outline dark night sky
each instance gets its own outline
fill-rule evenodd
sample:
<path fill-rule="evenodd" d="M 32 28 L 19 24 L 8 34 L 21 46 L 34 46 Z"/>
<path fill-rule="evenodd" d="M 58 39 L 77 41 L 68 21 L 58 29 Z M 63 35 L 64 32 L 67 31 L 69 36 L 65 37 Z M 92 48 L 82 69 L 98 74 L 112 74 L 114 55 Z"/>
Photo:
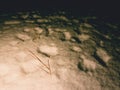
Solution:
<path fill-rule="evenodd" d="M 60 10 L 64 10 L 69 11 L 73 13 L 79 14 L 83 13 L 87 14 L 85 13 L 90 13 L 98 15 L 104 15 L 102 16 L 106 15 L 115 16 L 119 14 L 119 9 L 118 4 L 120 3 L 113 1 L 115 2 L 113 2 L 109 0 L 108 2 L 104 0 L 105 1 L 100 0 L 102 1 L 94 0 L 77 0 L 79 1 L 75 0 L 0 0 L 0 12 L 6 12 L 10 11 L 9 12 L 19 11 L 36 10 L 44 11 L 46 12 L 54 10 L 58 11 Z"/>

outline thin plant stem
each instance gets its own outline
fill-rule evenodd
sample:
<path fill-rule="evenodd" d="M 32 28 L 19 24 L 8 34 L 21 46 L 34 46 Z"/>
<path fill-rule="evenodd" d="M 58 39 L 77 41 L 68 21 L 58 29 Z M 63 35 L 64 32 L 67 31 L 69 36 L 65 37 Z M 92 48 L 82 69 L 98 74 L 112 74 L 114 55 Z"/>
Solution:
<path fill-rule="evenodd" d="M 48 66 L 44 63 L 42 61 L 36 54 L 35 56 L 35 52 L 34 54 L 31 50 L 27 49 L 27 51 L 29 51 L 32 55 L 34 57 L 42 63 L 49 71 L 49 72 L 45 70 L 42 68 L 40 68 L 46 72 L 51 74 L 51 72 L 50 63 L 48 59 Z"/>

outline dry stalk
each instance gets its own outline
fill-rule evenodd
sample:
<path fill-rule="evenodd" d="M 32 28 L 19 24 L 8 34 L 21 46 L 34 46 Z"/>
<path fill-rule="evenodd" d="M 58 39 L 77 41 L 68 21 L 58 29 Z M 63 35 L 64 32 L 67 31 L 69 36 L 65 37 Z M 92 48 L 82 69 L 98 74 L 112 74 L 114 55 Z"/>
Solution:
<path fill-rule="evenodd" d="M 44 63 L 42 61 L 36 54 L 31 51 L 32 50 L 27 49 L 27 51 L 29 51 L 32 55 L 33 57 L 40 61 L 41 64 L 42 62 L 43 66 L 45 66 L 49 71 L 49 72 L 42 68 L 40 68 L 46 72 L 51 74 L 51 72 L 50 63 L 48 59 L 48 66 Z"/>
<path fill-rule="evenodd" d="M 50 74 L 50 72 L 44 69 L 40 66 L 37 67 L 39 67 L 44 71 L 49 74 Z"/>
<path fill-rule="evenodd" d="M 51 69 L 50 64 L 50 60 L 48 58 L 48 64 L 50 73 L 51 75 Z"/>

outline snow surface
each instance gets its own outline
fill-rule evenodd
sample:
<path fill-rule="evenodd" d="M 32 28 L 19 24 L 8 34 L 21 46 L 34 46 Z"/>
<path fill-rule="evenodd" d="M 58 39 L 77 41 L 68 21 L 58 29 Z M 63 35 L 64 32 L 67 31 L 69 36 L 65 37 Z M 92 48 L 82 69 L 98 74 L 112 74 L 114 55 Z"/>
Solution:
<path fill-rule="evenodd" d="M 63 15 L 50 16 L 44 17 L 40 16 L 38 12 L 29 13 L 21 12 L 14 15 L 7 15 L 11 20 L 4 20 L 0 25 L 0 90 L 120 90 L 120 61 L 119 63 L 120 58 L 118 53 L 120 53 L 119 43 L 115 44 L 113 40 L 103 36 L 107 35 L 112 38 L 112 37 L 116 38 L 113 34 L 109 34 L 110 32 L 108 34 L 104 33 L 96 28 L 90 23 L 81 23 L 79 19 L 69 19 Z M 33 22 L 30 22 L 31 18 Z M 115 48 L 112 47 L 115 46 Z"/>

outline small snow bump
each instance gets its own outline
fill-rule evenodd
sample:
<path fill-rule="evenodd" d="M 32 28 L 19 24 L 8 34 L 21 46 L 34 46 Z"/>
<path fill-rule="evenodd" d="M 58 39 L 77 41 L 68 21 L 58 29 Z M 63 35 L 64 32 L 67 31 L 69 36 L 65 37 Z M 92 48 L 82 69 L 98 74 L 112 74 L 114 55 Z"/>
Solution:
<path fill-rule="evenodd" d="M 25 20 L 26 23 L 34 23 L 36 21 L 32 20 Z"/>
<path fill-rule="evenodd" d="M 44 45 L 42 47 L 41 45 L 38 49 L 38 52 L 42 53 L 48 56 L 54 56 L 58 54 L 58 48 L 56 46 L 52 46 Z"/>
<path fill-rule="evenodd" d="M 71 35 L 70 32 L 65 32 L 63 33 L 65 37 L 65 40 L 70 40 L 71 39 Z"/>
<path fill-rule="evenodd" d="M 34 14 L 33 17 L 33 18 L 37 19 L 35 18 L 41 18 L 41 16 L 36 14 Z"/>
<path fill-rule="evenodd" d="M 24 41 L 32 39 L 31 38 L 31 37 L 25 34 L 17 34 L 16 37 L 21 40 Z"/>
<path fill-rule="evenodd" d="M 82 55 L 80 56 L 81 58 L 80 62 L 78 64 L 78 68 L 84 71 L 93 71 L 97 68 L 97 64 L 93 59 L 92 57 L 85 55 L 80 54 Z"/>
<path fill-rule="evenodd" d="M 12 46 L 13 46 L 17 45 L 19 42 L 20 41 L 15 41 L 15 40 L 8 43 Z"/>
<path fill-rule="evenodd" d="M 93 61 L 88 60 L 84 59 L 83 62 L 84 66 L 88 69 L 95 70 L 96 68 L 96 63 Z"/>
<path fill-rule="evenodd" d="M 29 28 L 24 28 L 23 32 L 24 31 L 25 32 L 29 32 L 33 29 Z"/>
<path fill-rule="evenodd" d="M 48 28 L 48 32 L 50 36 L 53 32 L 53 29 L 52 28 Z"/>
<path fill-rule="evenodd" d="M 61 28 L 63 29 L 59 28 L 55 28 L 54 31 L 59 32 L 66 32 L 68 30 Z"/>
<path fill-rule="evenodd" d="M 22 22 L 15 20 L 17 21 L 13 20 L 15 21 L 5 21 L 4 24 L 9 25 L 13 25 L 20 24 Z"/>
<path fill-rule="evenodd" d="M 39 23 L 42 23 L 47 22 L 45 23 L 50 22 L 46 19 L 37 19 L 38 24 Z"/>
<path fill-rule="evenodd" d="M 84 23 L 83 26 L 88 28 L 92 28 L 92 25 L 88 23 Z"/>
<path fill-rule="evenodd" d="M 97 56 L 101 59 L 102 59 L 106 64 L 111 58 L 105 50 L 101 48 L 97 48 L 97 53 L 96 51 Z"/>
<path fill-rule="evenodd" d="M 35 30 L 37 34 L 41 34 L 43 31 L 43 29 L 39 27 L 35 27 L 34 30 Z"/>
<path fill-rule="evenodd" d="M 80 47 L 74 46 L 73 45 L 72 50 L 76 52 L 81 52 L 82 50 Z"/>
<path fill-rule="evenodd" d="M 29 17 L 29 14 L 25 14 L 27 15 L 21 15 L 21 18 L 26 19 Z"/>
<path fill-rule="evenodd" d="M 90 37 L 90 36 L 86 34 L 82 34 L 78 36 L 79 40 L 81 41 L 85 41 L 91 38 Z"/>

